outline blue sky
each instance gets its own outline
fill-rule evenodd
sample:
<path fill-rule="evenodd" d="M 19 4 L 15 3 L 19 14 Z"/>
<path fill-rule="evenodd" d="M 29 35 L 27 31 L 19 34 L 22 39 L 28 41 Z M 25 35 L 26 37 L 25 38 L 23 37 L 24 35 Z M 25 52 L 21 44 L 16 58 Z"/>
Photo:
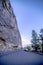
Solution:
<path fill-rule="evenodd" d="M 36 30 L 37 33 L 39 33 L 40 29 L 43 28 L 43 2 L 40 0 L 39 1 L 37 0 L 32 1 L 34 0 L 10 0 L 13 8 L 14 13 L 16 16 L 17 21 L 19 30 L 22 38 L 23 44 L 24 45 L 29 44 L 31 39 L 31 33 L 33 29 Z"/>

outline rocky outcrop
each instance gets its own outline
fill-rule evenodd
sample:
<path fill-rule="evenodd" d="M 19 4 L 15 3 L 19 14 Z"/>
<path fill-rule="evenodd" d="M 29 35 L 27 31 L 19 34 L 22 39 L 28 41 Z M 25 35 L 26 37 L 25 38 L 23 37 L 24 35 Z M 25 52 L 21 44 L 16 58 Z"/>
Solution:
<path fill-rule="evenodd" d="M 1 42 L 0 43 L 0 49 L 2 45 L 3 48 L 1 49 L 5 48 L 8 49 L 10 45 L 11 48 L 13 48 L 11 46 L 15 46 L 13 47 L 17 46 L 15 47 L 21 46 L 21 38 L 20 33 L 18 29 L 16 17 L 13 12 L 13 9 L 12 8 L 9 0 L 0 0 L 0 41 L 3 41 Z M 4 46 L 5 46 L 6 47 L 4 47 Z M 4 50 L 5 50 L 6 49 L 4 49 Z"/>

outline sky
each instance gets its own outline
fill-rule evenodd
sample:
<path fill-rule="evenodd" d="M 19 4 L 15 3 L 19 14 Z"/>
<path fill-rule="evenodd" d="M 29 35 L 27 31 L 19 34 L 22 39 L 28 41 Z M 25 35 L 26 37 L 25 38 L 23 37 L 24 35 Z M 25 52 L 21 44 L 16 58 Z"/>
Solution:
<path fill-rule="evenodd" d="M 36 30 L 37 33 L 39 33 L 41 28 L 43 28 L 43 1 L 41 0 L 10 0 L 11 4 L 13 8 L 13 10 L 17 20 L 19 30 L 21 35 L 22 41 L 22 43 L 23 47 L 29 45 L 27 44 L 31 44 L 30 40 L 31 42 L 31 36 L 32 30 Z"/>

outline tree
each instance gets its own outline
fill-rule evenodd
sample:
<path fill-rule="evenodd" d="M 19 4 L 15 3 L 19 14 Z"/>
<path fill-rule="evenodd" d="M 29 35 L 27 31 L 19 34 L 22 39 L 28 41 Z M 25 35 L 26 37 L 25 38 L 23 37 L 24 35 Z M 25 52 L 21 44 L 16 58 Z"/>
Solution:
<path fill-rule="evenodd" d="M 42 47 L 42 54 L 43 52 L 43 29 L 40 30 L 40 36 L 39 34 L 40 38 Z"/>
<path fill-rule="evenodd" d="M 36 52 L 38 48 L 38 43 L 37 45 L 38 41 L 37 38 L 38 40 L 38 36 L 35 30 L 32 30 L 32 38 L 31 43 L 32 41 L 32 46 L 35 50 Z"/>

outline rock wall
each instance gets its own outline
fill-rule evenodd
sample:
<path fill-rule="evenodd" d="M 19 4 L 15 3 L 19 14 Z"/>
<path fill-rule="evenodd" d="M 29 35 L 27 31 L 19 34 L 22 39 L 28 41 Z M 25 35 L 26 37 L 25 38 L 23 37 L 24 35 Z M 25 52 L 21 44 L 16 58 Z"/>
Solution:
<path fill-rule="evenodd" d="M 18 26 L 17 26 L 17 20 L 16 20 L 16 16 L 14 15 L 13 10 L 12 8 L 9 0 L 0 0 L 0 39 L 1 39 L 1 41 L 4 41 L 6 47 L 9 45 L 9 46 L 13 44 L 14 46 L 21 46 L 21 36 L 20 36 L 20 33 L 18 29 Z M 2 44 L 0 43 L 0 45 Z M 9 44 L 11 44 L 9 45 Z M 2 48 L 0 47 L 0 48 Z"/>

